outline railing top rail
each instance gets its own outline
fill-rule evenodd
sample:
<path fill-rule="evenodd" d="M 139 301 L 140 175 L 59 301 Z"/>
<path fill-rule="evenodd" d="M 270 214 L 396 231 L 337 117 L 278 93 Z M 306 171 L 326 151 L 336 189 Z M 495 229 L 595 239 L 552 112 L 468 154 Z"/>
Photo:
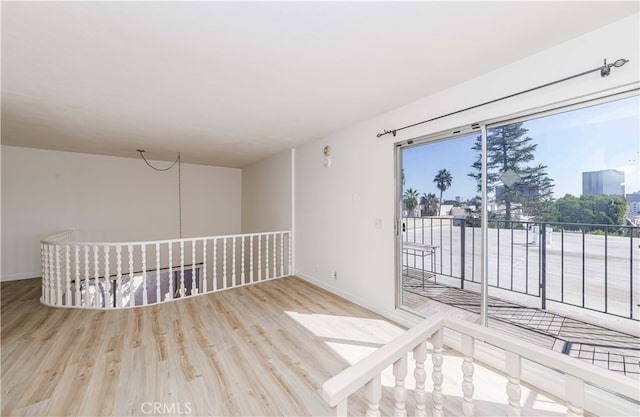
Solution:
<path fill-rule="evenodd" d="M 443 316 L 435 315 L 412 327 L 402 334 L 353 365 L 344 370 L 327 381 L 322 386 L 323 399 L 333 408 L 347 398 L 369 381 L 408 352 L 425 340 L 443 326 Z"/>
<path fill-rule="evenodd" d="M 290 233 L 289 229 L 288 230 L 275 231 L 256 233 L 225 235 L 214 236 L 196 237 L 171 239 L 142 241 L 118 242 L 102 242 L 80 241 L 75 241 L 63 242 L 67 245 L 94 246 L 110 246 L 114 247 L 121 246 L 137 246 L 146 245 L 165 244 L 182 242 L 201 241 L 215 239 L 219 239 L 243 237 L 259 236 Z M 60 243 L 55 239 L 51 239 L 58 235 L 54 235 L 51 237 L 47 237 L 40 242 L 44 243 Z"/>
<path fill-rule="evenodd" d="M 74 231 L 72 230 L 66 230 L 62 231 L 46 237 L 41 240 L 42 243 L 50 243 L 58 241 L 65 238 L 69 236 L 73 236 Z"/>
<path fill-rule="evenodd" d="M 605 369 L 577 360 L 569 360 L 568 356 L 539 346 L 524 342 L 511 336 L 497 332 L 493 329 L 454 319 L 444 318 L 444 327 L 471 336 L 475 339 L 495 346 L 503 350 L 517 353 L 522 357 L 565 374 L 570 374 L 586 382 L 605 390 L 621 394 L 636 401 L 640 401 L 640 388 L 637 382 L 631 378 L 622 376 Z"/>

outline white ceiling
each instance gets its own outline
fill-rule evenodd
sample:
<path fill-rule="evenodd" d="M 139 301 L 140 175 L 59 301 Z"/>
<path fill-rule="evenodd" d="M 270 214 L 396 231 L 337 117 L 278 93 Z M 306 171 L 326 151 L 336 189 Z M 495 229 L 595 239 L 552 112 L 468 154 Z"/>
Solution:
<path fill-rule="evenodd" d="M 122 3 L 118 2 L 2 3 L 2 144 L 122 156 L 138 157 L 136 148 L 145 148 L 150 159 L 171 160 L 179 150 L 187 162 L 240 168 L 279 151 L 315 139 L 482 74 L 639 11 L 637 2 L 607 2 L 553 2 L 291 3 L 203 3 L 165 2 Z"/>

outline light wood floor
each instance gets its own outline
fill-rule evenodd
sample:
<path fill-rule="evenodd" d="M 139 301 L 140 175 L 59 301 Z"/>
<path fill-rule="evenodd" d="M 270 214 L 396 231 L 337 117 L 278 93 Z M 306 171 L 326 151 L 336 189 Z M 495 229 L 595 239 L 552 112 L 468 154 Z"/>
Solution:
<path fill-rule="evenodd" d="M 329 411 L 320 397 L 319 389 L 323 382 L 401 333 L 403 329 L 360 307 L 294 277 L 290 277 L 241 288 L 148 307 L 109 312 L 48 308 L 39 303 L 40 279 L 2 283 L 1 330 L 1 415 L 41 416 L 150 415 L 156 402 L 165 407 L 159 415 L 326 415 Z M 501 376 L 476 366 L 478 415 L 506 414 L 504 395 L 482 397 L 483 389 L 491 394 L 503 390 L 506 380 Z M 460 360 L 451 354 L 452 371 L 444 379 L 448 415 L 460 415 Z M 523 415 L 561 415 L 565 409 L 536 408 L 538 404 L 548 404 L 548 399 L 524 388 L 523 399 L 528 406 Z M 392 380 L 388 372 L 383 377 L 383 415 L 391 414 Z M 361 416 L 364 412 L 363 394 L 359 392 L 350 403 L 350 413 Z M 410 378 L 406 387 L 413 389 Z"/>

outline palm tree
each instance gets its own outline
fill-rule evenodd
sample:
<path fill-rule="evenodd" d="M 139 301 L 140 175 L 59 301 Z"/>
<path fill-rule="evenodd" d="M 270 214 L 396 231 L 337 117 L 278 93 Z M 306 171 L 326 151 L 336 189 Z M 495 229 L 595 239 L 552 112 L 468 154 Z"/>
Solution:
<path fill-rule="evenodd" d="M 428 194 L 424 193 L 420 199 L 420 203 L 422 206 L 422 216 L 433 216 L 437 215 L 437 207 L 438 201 L 436 195 L 432 193 Z"/>
<path fill-rule="evenodd" d="M 410 212 L 414 212 L 414 211 L 418 204 L 418 195 L 419 195 L 418 191 L 411 188 L 408 188 L 405 192 L 403 196 L 404 201 L 406 209 Z M 415 217 L 415 212 L 414 215 Z"/>
<path fill-rule="evenodd" d="M 439 208 L 440 208 L 442 204 L 442 200 L 443 192 L 449 188 L 452 184 L 452 177 L 449 171 L 445 169 L 441 169 L 438 173 L 434 178 L 433 182 L 436 183 L 437 187 L 440 191 Z"/>

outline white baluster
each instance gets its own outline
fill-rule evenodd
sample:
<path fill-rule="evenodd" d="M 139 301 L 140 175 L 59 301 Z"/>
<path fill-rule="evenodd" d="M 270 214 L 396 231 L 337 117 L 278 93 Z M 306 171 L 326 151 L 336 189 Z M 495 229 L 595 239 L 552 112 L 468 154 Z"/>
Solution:
<path fill-rule="evenodd" d="M 334 407 L 332 407 L 333 413 L 336 417 L 347 417 L 348 413 L 348 397 L 341 402 L 339 403 Z"/>
<path fill-rule="evenodd" d="M 80 259 L 79 246 L 74 244 L 74 251 L 75 273 L 75 306 L 81 306 L 81 293 L 80 288 L 81 290 L 80 277 Z"/>
<path fill-rule="evenodd" d="M 241 283 L 242 285 L 246 284 L 245 275 L 245 237 L 244 234 L 241 238 Z"/>
<path fill-rule="evenodd" d="M 254 270 L 253 251 L 254 241 L 254 237 L 252 234 L 250 237 L 250 282 L 253 283 L 254 279 Z"/>
<path fill-rule="evenodd" d="M 173 260 L 172 247 L 173 245 L 170 241 L 168 244 L 168 251 L 169 265 L 168 269 L 169 279 L 169 299 L 173 299 L 174 297 L 174 290 L 173 285 L 174 281 L 173 270 Z"/>
<path fill-rule="evenodd" d="M 180 289 L 179 291 L 180 297 L 184 297 L 185 295 L 184 270 L 185 272 L 184 257 L 184 241 L 181 240 L 180 243 Z"/>
<path fill-rule="evenodd" d="M 439 330 L 432 336 L 431 341 L 433 348 L 432 360 L 433 366 L 432 376 L 433 382 L 433 391 L 432 395 L 433 407 L 432 413 L 434 417 L 443 417 L 443 395 L 442 391 L 443 375 L 442 371 L 443 357 L 443 330 Z"/>
<path fill-rule="evenodd" d="M 223 238 L 223 260 L 222 264 L 223 268 L 222 287 L 224 290 L 227 286 L 227 238 Z"/>
<path fill-rule="evenodd" d="M 261 251 L 261 247 L 262 235 L 258 235 L 258 281 L 261 281 L 262 279 L 262 268 Z"/>
<path fill-rule="evenodd" d="M 406 404 L 407 395 L 405 387 L 405 379 L 408 372 L 407 357 L 406 354 L 393 364 L 393 373 L 395 378 L 394 397 L 394 417 L 407 417 Z"/>
<path fill-rule="evenodd" d="M 203 240 L 203 293 L 204 293 L 208 292 L 207 283 L 207 271 L 208 267 L 207 262 L 207 239 Z"/>
<path fill-rule="evenodd" d="M 284 276 L 284 233 L 281 233 L 280 236 L 280 272 L 279 276 Z"/>
<path fill-rule="evenodd" d="M 117 301 L 117 307 L 120 308 L 123 306 L 122 282 L 122 248 L 119 244 L 116 247 L 116 263 L 117 295 L 116 297 Z"/>
<path fill-rule="evenodd" d="M 380 416 L 379 403 L 381 396 L 381 376 L 379 375 L 372 380 L 365 384 L 365 396 L 367 400 L 367 408 L 366 415 L 367 417 Z"/>
<path fill-rule="evenodd" d="M 462 386 L 463 398 L 462 409 L 465 417 L 469 417 L 474 415 L 473 393 L 474 393 L 473 377 L 474 369 L 473 360 L 475 340 L 470 335 L 462 335 L 462 347 L 463 361 L 462 365 L 463 379 Z"/>
<path fill-rule="evenodd" d="M 215 291 L 219 288 L 218 284 L 217 269 L 217 238 L 214 238 L 213 243 L 213 258 L 212 279 L 212 283 L 213 291 Z"/>
<path fill-rule="evenodd" d="M 90 276 L 89 265 L 89 258 L 88 254 L 89 252 L 89 248 L 86 244 L 84 247 L 84 265 L 85 275 L 84 273 L 85 281 L 84 279 L 85 285 L 85 297 L 84 304 L 82 305 L 88 306 L 90 305 L 89 300 L 90 300 L 89 295 L 90 291 L 89 290 L 89 280 Z"/>
<path fill-rule="evenodd" d="M 567 410 L 567 416 L 584 416 L 584 381 L 572 375 L 566 374 L 565 377 L 565 390 Z"/>
<path fill-rule="evenodd" d="M 413 355 L 415 362 L 414 376 L 416 383 L 414 394 L 416 406 L 415 415 L 418 417 L 422 417 L 426 416 L 426 398 L 425 383 L 426 377 L 425 364 L 427 351 L 426 342 L 422 342 L 413 349 Z"/>
<path fill-rule="evenodd" d="M 521 395 L 520 377 L 521 373 L 521 357 L 516 353 L 509 351 L 505 351 L 505 365 L 508 381 L 506 386 L 506 390 L 508 398 L 508 407 L 507 409 L 509 417 L 519 417 L 521 414 L 521 407 L 520 403 Z"/>
<path fill-rule="evenodd" d="M 156 303 L 159 303 L 163 301 L 161 297 L 161 287 L 160 283 L 161 279 L 160 264 L 160 244 L 156 242 L 155 246 L 156 262 Z"/>
<path fill-rule="evenodd" d="M 148 299 L 147 278 L 147 274 L 146 251 L 146 245 L 142 243 L 141 248 L 142 271 L 142 284 L 143 300 L 142 305 L 148 305 Z"/>
<path fill-rule="evenodd" d="M 273 277 L 276 277 L 277 275 L 277 245 L 276 234 L 273 234 Z"/>
<path fill-rule="evenodd" d="M 196 284 L 196 276 L 197 278 L 196 271 L 196 241 L 192 239 L 192 254 L 191 275 L 191 295 L 195 295 L 197 293 Z"/>
<path fill-rule="evenodd" d="M 71 277 L 70 254 L 70 247 L 67 243 L 65 246 L 65 263 L 66 267 L 65 270 L 65 305 L 72 305 L 72 301 L 71 298 L 72 294 L 71 289 Z"/>
<path fill-rule="evenodd" d="M 232 240 L 232 287 L 236 287 L 236 237 L 233 237 Z"/>
<path fill-rule="evenodd" d="M 134 280 L 133 257 L 133 249 L 132 245 L 128 245 L 129 272 L 129 306 L 135 306 L 135 296 L 136 290 L 134 284 Z"/>
<path fill-rule="evenodd" d="M 269 255 L 269 235 L 265 235 L 265 279 L 269 279 L 269 260 L 270 262 Z"/>
<path fill-rule="evenodd" d="M 94 269 L 94 289 L 95 287 L 94 307 L 96 308 L 100 307 L 99 302 L 100 287 L 99 274 L 99 247 L 95 245 L 93 247 Z"/>
<path fill-rule="evenodd" d="M 57 305 L 62 305 L 62 298 L 63 294 L 62 289 L 62 281 L 60 263 L 61 265 L 60 256 L 60 245 L 56 243 L 55 248 L 56 278 L 56 295 Z"/>
<path fill-rule="evenodd" d="M 48 290 L 49 282 L 49 255 L 48 244 L 41 243 L 41 247 L 43 268 L 42 266 L 42 298 L 45 304 L 49 304 L 49 288 Z"/>
<path fill-rule="evenodd" d="M 111 308 L 112 304 L 111 297 L 115 296 L 112 292 L 112 287 L 111 283 L 112 283 L 110 276 L 110 246 L 106 245 L 104 247 L 104 260 L 105 282 L 106 289 L 105 293 L 104 308 Z"/>
<path fill-rule="evenodd" d="M 52 305 L 54 305 L 57 299 L 56 292 L 55 287 L 56 289 L 56 272 L 55 274 L 56 266 L 56 253 L 55 249 L 56 245 L 51 243 L 49 250 L 49 262 L 50 266 L 49 285 L 49 300 Z"/>

